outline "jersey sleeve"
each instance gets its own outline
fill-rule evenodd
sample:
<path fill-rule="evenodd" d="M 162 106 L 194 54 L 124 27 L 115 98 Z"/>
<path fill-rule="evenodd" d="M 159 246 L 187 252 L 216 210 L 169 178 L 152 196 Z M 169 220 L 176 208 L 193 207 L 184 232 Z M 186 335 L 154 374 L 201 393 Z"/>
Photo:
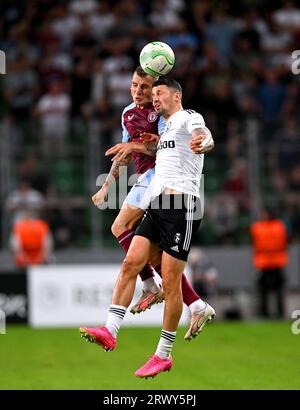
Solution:
<path fill-rule="evenodd" d="M 188 114 L 188 116 L 185 122 L 185 126 L 188 132 L 191 134 L 194 129 L 201 128 L 205 127 L 205 122 L 203 116 L 198 113 L 191 113 L 193 114 Z"/>
<path fill-rule="evenodd" d="M 124 118 L 125 110 L 124 110 L 121 117 L 122 133 L 122 142 L 129 142 L 130 138 L 130 136 L 126 126 L 124 122 Z"/>
<path fill-rule="evenodd" d="M 160 137 L 163 134 L 165 127 L 166 124 L 162 116 L 159 117 L 158 126 L 158 133 Z"/>

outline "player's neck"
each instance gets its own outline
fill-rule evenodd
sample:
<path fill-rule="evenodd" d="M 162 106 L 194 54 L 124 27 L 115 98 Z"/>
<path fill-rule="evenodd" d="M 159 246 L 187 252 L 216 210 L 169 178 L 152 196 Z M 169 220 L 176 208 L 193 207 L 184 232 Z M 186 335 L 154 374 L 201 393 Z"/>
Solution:
<path fill-rule="evenodd" d="M 180 106 L 176 106 L 175 108 L 164 115 L 163 116 L 164 120 L 167 122 L 171 116 L 177 112 L 182 110 L 183 109 L 181 105 Z"/>
<path fill-rule="evenodd" d="M 153 103 L 151 102 L 148 103 L 143 105 L 140 105 L 136 104 L 136 107 L 139 109 L 143 109 L 148 107 Z"/>

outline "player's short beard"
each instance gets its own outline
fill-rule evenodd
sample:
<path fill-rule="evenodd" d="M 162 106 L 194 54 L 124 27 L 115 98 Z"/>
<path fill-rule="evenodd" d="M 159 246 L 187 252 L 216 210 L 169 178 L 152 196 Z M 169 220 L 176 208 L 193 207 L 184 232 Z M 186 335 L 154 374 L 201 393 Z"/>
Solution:
<path fill-rule="evenodd" d="M 160 108 L 157 112 L 158 115 L 161 116 L 165 116 L 167 114 L 167 110 L 165 108 L 161 107 Z"/>

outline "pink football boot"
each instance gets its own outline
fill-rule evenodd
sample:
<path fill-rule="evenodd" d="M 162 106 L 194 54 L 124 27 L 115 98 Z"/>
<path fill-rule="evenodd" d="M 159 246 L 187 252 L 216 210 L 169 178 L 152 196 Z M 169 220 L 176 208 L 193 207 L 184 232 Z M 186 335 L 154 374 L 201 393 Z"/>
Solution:
<path fill-rule="evenodd" d="M 158 374 L 165 371 L 170 371 L 172 367 L 172 359 L 171 355 L 168 359 L 162 359 L 158 356 L 157 355 L 153 355 L 147 363 L 135 372 L 136 377 L 145 378 L 151 377 L 153 378 Z"/>
<path fill-rule="evenodd" d="M 88 342 L 95 343 L 102 347 L 105 351 L 111 351 L 115 349 L 116 345 L 116 338 L 112 336 L 112 335 L 105 326 L 101 327 L 91 327 L 93 328 L 85 327 L 80 327 L 79 331 L 82 338 L 83 338 Z"/>

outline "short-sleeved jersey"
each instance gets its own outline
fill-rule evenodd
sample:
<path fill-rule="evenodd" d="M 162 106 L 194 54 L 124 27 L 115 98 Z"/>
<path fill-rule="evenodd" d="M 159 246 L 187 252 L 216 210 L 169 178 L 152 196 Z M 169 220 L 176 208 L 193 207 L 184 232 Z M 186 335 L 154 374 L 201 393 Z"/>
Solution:
<path fill-rule="evenodd" d="M 161 136 L 158 146 L 156 160 L 155 174 L 151 190 L 152 197 L 160 194 L 166 188 L 170 188 L 180 192 L 200 197 L 200 184 L 204 158 L 204 154 L 196 154 L 190 149 L 189 144 L 191 138 L 191 134 L 194 129 L 201 128 L 205 126 L 204 118 L 198 113 L 192 110 L 180 110 L 173 114 L 166 123 L 164 131 Z"/>
<path fill-rule="evenodd" d="M 158 134 L 158 116 L 155 111 L 152 104 L 142 109 L 137 107 L 135 103 L 132 103 L 123 110 L 122 117 L 122 121 L 123 135 L 122 142 L 126 142 L 139 140 L 141 132 L 147 132 L 155 134 Z M 141 153 L 133 152 L 132 157 L 138 174 L 142 174 L 155 166 L 155 157 L 147 155 Z"/>

